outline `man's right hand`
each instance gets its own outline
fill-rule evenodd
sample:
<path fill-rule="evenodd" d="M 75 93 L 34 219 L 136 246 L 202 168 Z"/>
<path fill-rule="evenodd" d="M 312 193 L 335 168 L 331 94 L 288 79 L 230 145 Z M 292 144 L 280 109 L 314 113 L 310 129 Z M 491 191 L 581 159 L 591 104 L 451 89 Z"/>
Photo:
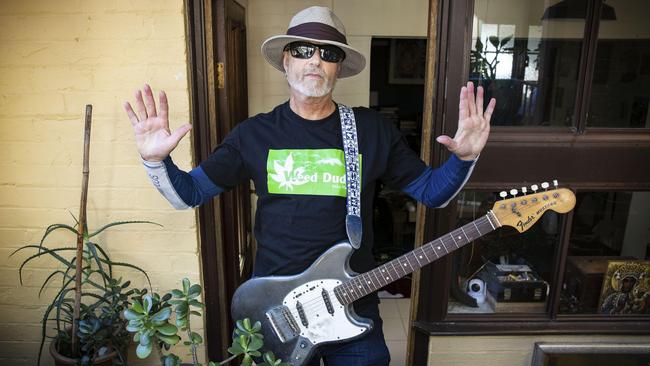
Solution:
<path fill-rule="evenodd" d="M 134 131 L 137 148 L 142 158 L 147 161 L 154 162 L 158 162 L 164 160 L 178 144 L 191 128 L 191 124 L 184 124 L 174 131 L 172 133 L 169 128 L 168 111 L 168 103 L 166 95 L 164 91 L 160 91 L 159 96 L 160 114 L 157 113 L 154 99 L 151 87 L 145 83 L 144 91 L 138 90 L 135 91 L 135 104 L 137 108 L 137 115 L 129 102 L 124 102 L 124 108 L 131 122 Z"/>

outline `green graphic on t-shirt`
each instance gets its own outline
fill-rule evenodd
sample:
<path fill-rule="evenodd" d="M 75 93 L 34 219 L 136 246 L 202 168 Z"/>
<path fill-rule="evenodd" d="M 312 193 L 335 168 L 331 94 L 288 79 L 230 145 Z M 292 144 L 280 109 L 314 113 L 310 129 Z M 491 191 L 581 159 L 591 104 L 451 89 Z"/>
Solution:
<path fill-rule="evenodd" d="M 346 188 L 344 154 L 343 150 L 333 149 L 288 149 L 286 150 L 269 150 L 267 165 L 267 178 L 268 192 L 278 194 L 302 194 L 336 196 L 346 197 Z M 361 155 L 359 155 L 359 163 L 361 166 Z"/>

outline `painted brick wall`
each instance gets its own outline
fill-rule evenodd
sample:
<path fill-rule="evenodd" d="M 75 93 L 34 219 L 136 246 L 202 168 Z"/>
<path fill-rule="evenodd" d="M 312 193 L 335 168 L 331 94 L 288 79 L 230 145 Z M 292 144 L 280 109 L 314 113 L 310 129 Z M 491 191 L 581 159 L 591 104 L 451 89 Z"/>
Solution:
<path fill-rule="evenodd" d="M 19 286 L 17 268 L 26 256 L 22 254 L 9 258 L 9 254 L 20 245 L 37 242 L 46 226 L 52 223 L 73 223 L 70 213 L 78 215 L 81 177 L 84 108 L 87 103 L 94 106 L 92 132 L 88 218 L 91 229 L 112 221 L 139 219 L 163 223 L 164 228 L 141 225 L 114 229 L 99 238 L 114 259 L 138 265 L 148 271 L 155 290 L 164 291 L 180 286 L 180 278 L 187 276 L 195 283 L 200 280 L 196 219 L 194 211 L 175 212 L 149 183 L 141 166 L 134 144 L 130 125 L 121 107 L 123 101 L 132 99 L 133 91 L 147 81 L 157 90 L 163 87 L 169 95 L 172 128 L 189 120 L 187 61 L 183 2 L 176 0 L 63 0 L 0 1 L 0 294 L 0 365 L 34 365 L 40 338 L 40 317 L 53 292 L 48 289 L 40 300 L 37 295 L 41 283 L 55 263 L 43 260 L 34 263 L 25 271 L 24 286 Z M 186 137 L 173 155 L 180 167 L 189 168 L 192 160 L 189 138 Z M 46 242 L 54 247 L 74 243 L 74 236 L 59 235 Z M 125 276 L 144 287 L 144 278 L 123 270 Z M 48 355 L 44 364 L 53 364 Z M 131 364 L 158 364 L 152 361 Z M 197 320 L 199 332 L 204 328 Z"/>

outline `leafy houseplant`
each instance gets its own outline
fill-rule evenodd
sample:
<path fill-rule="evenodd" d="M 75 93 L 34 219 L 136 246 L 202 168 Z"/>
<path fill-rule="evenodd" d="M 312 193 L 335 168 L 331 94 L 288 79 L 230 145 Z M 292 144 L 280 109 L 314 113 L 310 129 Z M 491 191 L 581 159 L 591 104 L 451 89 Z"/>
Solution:
<path fill-rule="evenodd" d="M 129 305 L 129 298 L 135 291 L 129 289 L 130 281 L 122 282 L 122 278 L 114 278 L 113 267 L 127 267 L 142 272 L 149 282 L 146 272 L 131 264 L 112 261 L 104 249 L 95 242 L 97 235 L 114 226 L 138 223 L 154 223 L 146 221 L 126 221 L 110 223 L 93 232 L 89 232 L 86 223 L 86 209 L 89 169 L 88 167 L 91 105 L 87 105 L 86 112 L 82 189 L 79 219 L 74 227 L 66 224 L 55 224 L 48 226 L 39 243 L 22 246 L 10 255 L 25 251 L 33 252 L 22 263 L 19 269 L 20 284 L 23 284 L 22 276 L 24 267 L 36 258 L 50 258 L 56 260 L 62 267 L 51 272 L 44 281 L 39 292 L 39 297 L 47 285 L 60 276 L 61 282 L 60 287 L 43 315 L 40 347 L 38 355 L 38 365 L 41 359 L 43 347 L 47 338 L 51 338 L 50 352 L 54 358 L 56 365 L 126 365 L 124 349 L 128 346 L 129 336 L 122 313 Z M 49 248 L 44 245 L 46 239 L 54 232 L 67 231 L 76 235 L 76 246 Z M 55 335 L 48 335 L 48 324 L 54 323 Z M 69 258 L 64 255 L 70 252 L 74 253 Z"/>
<path fill-rule="evenodd" d="M 198 361 L 197 349 L 203 342 L 202 337 L 191 329 L 190 315 L 201 315 L 200 311 L 205 306 L 197 299 L 202 291 L 201 285 L 191 283 L 186 277 L 182 282 L 182 289 L 175 289 L 161 297 L 157 293 L 147 294 L 146 290 L 141 292 L 136 290 L 131 306 L 124 311 L 124 317 L 129 320 L 127 330 L 135 334 L 133 340 L 138 343 L 136 353 L 139 358 L 147 358 L 155 348 L 163 366 L 180 366 L 180 358 L 173 353 L 164 354 L 163 350 L 168 351 L 173 346 L 180 342 L 179 330 L 186 332 L 187 338 L 183 345 L 189 346 L 193 366 L 203 366 Z M 255 364 L 254 358 L 262 357 L 263 361 L 258 366 L 287 366 L 281 360 L 277 360 L 272 352 L 260 352 L 263 345 L 263 337 L 259 332 L 262 325 L 258 322 L 252 325 L 249 319 L 236 321 L 236 328 L 233 334 L 233 343 L 227 350 L 232 356 L 221 362 L 210 361 L 207 366 L 217 366 L 225 364 L 241 356 L 241 365 L 248 366 Z M 173 311 L 175 315 L 175 324 L 169 322 Z"/>

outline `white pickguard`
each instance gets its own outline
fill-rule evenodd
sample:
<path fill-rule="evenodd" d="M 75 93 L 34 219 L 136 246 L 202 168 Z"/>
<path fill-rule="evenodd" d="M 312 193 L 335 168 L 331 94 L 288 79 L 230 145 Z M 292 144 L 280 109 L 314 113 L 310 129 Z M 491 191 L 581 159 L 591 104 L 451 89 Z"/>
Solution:
<path fill-rule="evenodd" d="M 356 336 L 364 332 L 366 328 L 356 325 L 350 321 L 345 310 L 345 305 L 341 304 L 336 297 L 333 289 L 342 283 L 338 280 L 326 279 L 309 282 L 300 286 L 289 293 L 283 300 L 283 304 L 289 308 L 294 318 L 300 329 L 300 334 L 314 344 L 330 341 L 343 340 Z M 328 292 L 331 303 L 334 310 L 333 314 L 329 314 L 321 293 L 324 288 Z M 302 324 L 300 315 L 296 306 L 297 302 L 301 302 L 308 325 L 306 327 Z"/>

